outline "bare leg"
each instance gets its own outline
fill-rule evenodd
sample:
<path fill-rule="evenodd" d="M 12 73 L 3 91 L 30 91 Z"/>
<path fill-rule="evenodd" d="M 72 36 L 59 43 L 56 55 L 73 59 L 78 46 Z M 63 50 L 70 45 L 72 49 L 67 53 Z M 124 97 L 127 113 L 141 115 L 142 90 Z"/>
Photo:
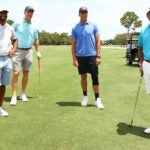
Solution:
<path fill-rule="evenodd" d="M 5 92 L 5 85 L 1 85 L 0 88 L 0 106 L 1 108 L 3 103 Z"/>
<path fill-rule="evenodd" d="M 13 96 L 17 96 L 17 90 L 18 80 L 19 72 L 17 71 L 13 71 L 12 84 L 12 94 Z"/>
<path fill-rule="evenodd" d="M 87 74 L 81 74 L 81 86 L 83 91 L 87 91 Z"/>
<path fill-rule="evenodd" d="M 23 70 L 23 74 L 22 83 L 22 93 L 25 93 L 26 91 L 27 86 L 28 82 L 28 79 L 29 71 Z"/>

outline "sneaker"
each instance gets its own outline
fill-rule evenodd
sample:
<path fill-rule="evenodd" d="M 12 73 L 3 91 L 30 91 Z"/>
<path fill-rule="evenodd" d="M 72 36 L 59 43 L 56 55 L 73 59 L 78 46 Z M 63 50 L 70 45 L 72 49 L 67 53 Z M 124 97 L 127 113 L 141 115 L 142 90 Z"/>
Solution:
<path fill-rule="evenodd" d="M 104 106 L 101 101 L 101 98 L 97 98 L 97 100 L 95 102 L 96 107 L 99 109 L 104 109 Z"/>
<path fill-rule="evenodd" d="M 0 115 L 4 117 L 7 117 L 8 115 L 8 113 L 2 108 L 0 108 Z"/>
<path fill-rule="evenodd" d="M 28 100 L 28 97 L 27 99 L 26 94 L 21 94 L 20 97 L 21 100 L 25 102 L 29 101 Z"/>
<path fill-rule="evenodd" d="M 83 100 L 81 102 L 81 106 L 86 107 L 88 103 L 88 97 L 87 96 L 83 96 Z"/>
<path fill-rule="evenodd" d="M 11 98 L 10 105 L 11 105 L 15 106 L 17 102 L 17 97 L 16 96 L 12 96 Z"/>
<path fill-rule="evenodd" d="M 149 134 L 150 134 L 150 128 L 146 128 L 144 131 L 144 133 Z"/>

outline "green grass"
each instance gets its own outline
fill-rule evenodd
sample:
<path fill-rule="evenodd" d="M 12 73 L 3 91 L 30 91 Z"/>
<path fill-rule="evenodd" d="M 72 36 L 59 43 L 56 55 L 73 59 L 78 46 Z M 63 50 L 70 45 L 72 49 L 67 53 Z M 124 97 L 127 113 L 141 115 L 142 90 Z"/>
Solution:
<path fill-rule="evenodd" d="M 80 107 L 80 101 L 82 97 L 82 92 L 80 86 L 80 79 L 76 68 L 72 66 L 72 61 L 70 47 L 68 46 L 42 46 L 41 50 L 43 57 L 41 61 L 41 91 L 42 99 L 37 99 L 38 91 L 38 71 L 36 65 L 37 62 L 34 56 L 34 61 L 30 75 L 30 79 L 28 87 L 27 94 L 30 98 L 28 103 L 24 103 L 19 100 L 15 107 L 10 106 L 9 104 L 11 93 L 11 87 L 7 87 L 6 97 L 4 102 L 4 106 L 9 113 L 9 117 L 5 118 L 0 117 L 0 132 L 1 136 L 0 145 L 0 150 L 142 150 L 148 150 L 150 145 L 150 136 L 142 133 L 145 127 L 150 126 L 150 117 L 149 113 L 150 103 L 149 98 L 145 92 L 145 86 L 142 82 L 141 90 L 137 107 L 133 128 L 127 127 L 130 123 L 136 96 L 140 78 L 138 68 L 135 64 L 131 67 L 125 65 L 125 50 L 121 49 L 108 49 L 103 48 L 102 53 L 102 63 L 100 67 L 100 72 L 101 94 L 102 100 L 105 106 L 105 110 L 99 110 L 94 107 L 94 97 L 91 85 L 91 77 L 88 78 L 89 82 L 88 90 L 89 100 L 89 107 L 85 108 Z M 20 85 L 19 83 L 18 96 L 20 93 Z"/>

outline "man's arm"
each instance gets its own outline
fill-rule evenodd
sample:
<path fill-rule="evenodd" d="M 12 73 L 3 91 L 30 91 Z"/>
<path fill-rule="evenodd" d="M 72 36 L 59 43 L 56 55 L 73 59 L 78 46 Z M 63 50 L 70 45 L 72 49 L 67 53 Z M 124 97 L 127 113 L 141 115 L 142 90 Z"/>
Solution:
<path fill-rule="evenodd" d="M 99 33 L 96 37 L 96 56 L 97 54 L 96 63 L 98 66 L 101 62 L 101 47 L 100 40 L 100 36 Z"/>
<path fill-rule="evenodd" d="M 11 57 L 14 55 L 18 46 L 18 42 L 16 38 L 15 40 L 12 40 L 12 46 L 11 50 L 10 50 L 8 55 Z"/>
<path fill-rule="evenodd" d="M 35 48 L 36 50 L 37 58 L 40 59 L 41 57 L 41 56 L 39 49 L 39 44 L 40 46 L 39 41 L 37 38 L 34 43 Z"/>
<path fill-rule="evenodd" d="M 143 51 L 141 47 L 138 48 L 138 53 L 140 65 L 142 65 L 143 61 Z"/>
<path fill-rule="evenodd" d="M 72 39 L 72 51 L 73 65 L 77 67 L 78 67 L 78 62 L 76 56 L 76 40 L 74 39 Z"/>
<path fill-rule="evenodd" d="M 39 50 L 39 40 L 37 38 L 34 43 L 34 45 L 37 53 Z"/>
<path fill-rule="evenodd" d="M 143 56 L 143 51 L 141 47 L 139 47 L 138 50 L 139 63 L 140 67 L 141 76 L 143 76 L 143 69 L 142 64 L 144 59 Z"/>

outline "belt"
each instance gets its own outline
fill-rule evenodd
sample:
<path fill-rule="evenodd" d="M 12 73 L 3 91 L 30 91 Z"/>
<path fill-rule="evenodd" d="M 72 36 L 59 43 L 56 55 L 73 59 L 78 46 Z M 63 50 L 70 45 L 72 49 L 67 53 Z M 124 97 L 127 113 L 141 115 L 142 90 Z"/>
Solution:
<path fill-rule="evenodd" d="M 150 60 L 145 60 L 146 62 L 150 63 Z"/>
<path fill-rule="evenodd" d="M 0 51 L 0 56 L 8 56 L 8 53 L 4 52 L 1 53 Z"/>
<path fill-rule="evenodd" d="M 31 49 L 31 47 L 29 48 L 19 48 L 19 47 L 17 48 L 23 50 L 27 50 Z"/>

